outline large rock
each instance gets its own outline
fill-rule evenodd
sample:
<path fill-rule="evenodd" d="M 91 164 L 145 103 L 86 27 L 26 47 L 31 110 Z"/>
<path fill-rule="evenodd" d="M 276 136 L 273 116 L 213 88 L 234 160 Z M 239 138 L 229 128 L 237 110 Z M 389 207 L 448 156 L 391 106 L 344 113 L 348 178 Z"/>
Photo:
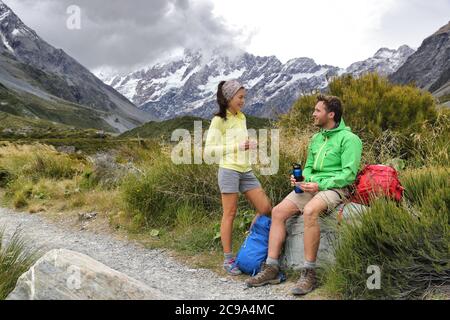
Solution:
<path fill-rule="evenodd" d="M 102 300 L 149 299 L 153 300 L 170 298 L 157 291 L 124 274 L 112 269 L 101 263 L 81 253 L 63 249 L 57 249 L 49 252 L 41 258 L 25 273 L 20 277 L 14 290 L 7 298 L 7 300 L 82 300 L 87 299 Z"/>
<path fill-rule="evenodd" d="M 327 261 L 333 260 L 334 258 L 332 247 L 332 241 L 338 236 L 336 233 L 336 226 L 338 222 L 338 211 L 342 208 L 342 221 L 346 221 L 366 211 L 367 207 L 354 203 L 349 203 L 342 207 L 339 207 L 331 213 L 319 219 L 321 232 L 320 242 L 317 259 L 317 263 L 320 265 Z M 287 234 L 284 249 L 281 258 L 281 264 L 284 268 L 291 269 L 299 269 L 303 267 L 304 261 L 304 244 L 303 240 L 304 230 L 304 226 L 303 215 L 294 216 L 287 220 L 286 225 Z"/>

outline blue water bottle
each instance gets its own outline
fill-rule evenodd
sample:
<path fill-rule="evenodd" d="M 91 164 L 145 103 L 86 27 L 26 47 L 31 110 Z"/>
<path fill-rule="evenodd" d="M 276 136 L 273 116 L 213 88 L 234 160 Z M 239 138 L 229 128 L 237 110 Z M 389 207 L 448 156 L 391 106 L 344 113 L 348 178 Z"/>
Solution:
<path fill-rule="evenodd" d="M 296 163 L 294 163 L 293 166 L 293 173 L 292 173 L 297 182 L 299 182 L 303 181 L 302 170 L 301 165 Z M 303 193 L 304 191 L 299 187 L 296 186 L 294 187 L 295 193 Z"/>

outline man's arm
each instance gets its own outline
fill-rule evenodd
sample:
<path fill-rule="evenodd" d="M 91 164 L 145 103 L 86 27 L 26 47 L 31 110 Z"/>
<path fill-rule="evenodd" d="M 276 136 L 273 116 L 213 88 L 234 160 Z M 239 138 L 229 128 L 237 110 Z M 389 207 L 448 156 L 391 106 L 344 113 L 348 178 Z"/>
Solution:
<path fill-rule="evenodd" d="M 352 136 L 344 140 L 343 145 L 343 151 L 341 155 L 342 171 L 333 177 L 327 179 L 323 179 L 319 184 L 319 190 L 321 191 L 330 189 L 335 188 L 342 188 L 351 184 L 355 181 L 357 173 L 359 169 L 361 159 L 362 151 L 362 143 L 360 139 L 356 135 L 352 135 Z"/>

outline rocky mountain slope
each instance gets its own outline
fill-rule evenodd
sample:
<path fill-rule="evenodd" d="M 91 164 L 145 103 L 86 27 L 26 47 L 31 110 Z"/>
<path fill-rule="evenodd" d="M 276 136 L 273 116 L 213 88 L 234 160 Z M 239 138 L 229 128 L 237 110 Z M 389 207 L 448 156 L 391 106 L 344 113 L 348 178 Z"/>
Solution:
<path fill-rule="evenodd" d="M 31 29 L 23 23 L 20 19 L 10 8 L 0 1 L 0 83 L 18 93 L 26 92 L 44 99 L 53 101 L 55 97 L 90 109 L 94 115 L 99 116 L 111 127 L 118 131 L 124 131 L 155 118 L 149 113 L 142 112 L 125 97 L 112 88 L 106 85 L 88 70 L 61 49 L 56 49 L 42 39 Z"/>
<path fill-rule="evenodd" d="M 441 28 L 435 33 L 424 40 L 416 52 L 407 59 L 407 60 L 390 78 L 393 82 L 404 84 L 413 82 L 418 86 L 427 90 L 438 96 L 446 95 L 450 93 L 450 22 Z"/>
<path fill-rule="evenodd" d="M 399 69 L 405 62 L 409 56 L 415 52 L 413 49 L 406 45 L 404 45 L 395 50 L 386 48 L 382 48 L 377 51 L 374 56 L 370 58 L 363 61 L 353 63 L 346 69 L 346 73 L 348 73 L 357 76 L 369 72 L 376 72 L 382 75 L 389 75 L 393 73 Z"/>

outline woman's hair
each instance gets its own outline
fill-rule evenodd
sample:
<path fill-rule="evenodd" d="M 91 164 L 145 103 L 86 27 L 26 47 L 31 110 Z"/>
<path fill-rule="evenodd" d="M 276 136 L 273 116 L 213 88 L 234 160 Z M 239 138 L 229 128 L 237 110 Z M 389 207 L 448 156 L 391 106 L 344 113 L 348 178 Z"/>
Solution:
<path fill-rule="evenodd" d="M 226 81 L 221 81 L 218 86 L 217 95 L 217 102 L 219 106 L 219 110 L 215 115 L 220 117 L 226 120 L 227 109 L 228 107 L 228 102 L 225 97 L 223 93 L 222 88 Z"/>

